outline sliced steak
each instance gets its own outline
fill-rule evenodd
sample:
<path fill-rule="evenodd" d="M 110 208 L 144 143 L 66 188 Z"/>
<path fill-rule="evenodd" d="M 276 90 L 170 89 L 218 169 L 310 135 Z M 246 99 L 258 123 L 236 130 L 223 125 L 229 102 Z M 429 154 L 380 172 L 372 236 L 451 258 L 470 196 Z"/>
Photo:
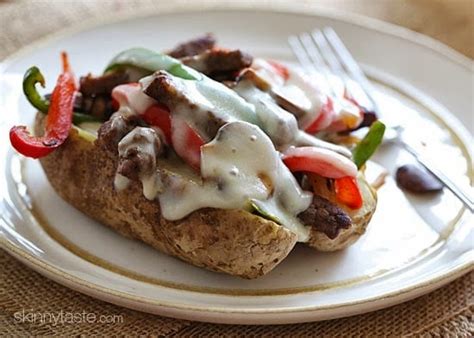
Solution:
<path fill-rule="evenodd" d="M 186 86 L 185 80 L 174 80 L 167 72 L 159 71 L 149 77 L 144 79 L 142 83 L 144 93 L 166 106 L 173 113 L 183 115 L 185 119 L 192 122 L 192 127 L 196 129 L 204 138 L 211 139 L 216 135 L 219 128 L 226 123 L 222 119 L 218 118 L 214 112 L 199 106 L 193 97 L 193 93 Z"/>
<path fill-rule="evenodd" d="M 168 56 L 169 55 L 176 58 L 180 58 L 197 55 L 209 49 L 211 49 L 215 46 L 216 40 L 212 34 L 208 33 L 208 34 L 199 37 L 185 42 L 177 46 L 172 50 L 168 52 Z"/>
<path fill-rule="evenodd" d="M 79 91 L 82 95 L 82 105 L 81 110 L 100 119 L 105 120 L 110 117 L 113 112 L 111 93 L 115 87 L 121 84 L 129 82 L 129 75 L 124 72 L 112 72 L 99 76 L 94 76 L 90 74 L 80 78 L 80 86 Z"/>
<path fill-rule="evenodd" d="M 299 220 L 306 226 L 310 226 L 314 229 L 327 235 L 328 238 L 335 239 L 342 229 L 347 229 L 352 225 L 352 221 L 345 211 L 333 203 L 326 199 L 315 194 L 313 198 L 313 201 L 309 208 L 298 215 Z"/>
<path fill-rule="evenodd" d="M 116 154 L 118 151 L 117 146 L 121 139 L 141 123 L 140 118 L 136 115 L 127 115 L 123 114 L 119 111 L 111 116 L 109 120 L 103 123 L 100 127 L 98 131 L 98 137 L 96 141 L 97 145 L 111 152 Z"/>
<path fill-rule="evenodd" d="M 162 151 L 162 144 L 158 135 L 152 128 L 144 127 L 136 127 L 122 138 L 118 144 L 119 160 L 117 169 L 117 173 L 132 180 L 137 180 L 154 174 L 156 170 L 156 159 Z"/>
<path fill-rule="evenodd" d="M 108 95 L 101 94 L 94 96 L 84 96 L 82 99 L 82 106 L 81 110 L 91 115 L 96 117 L 101 120 L 105 120 L 113 113 L 113 109 L 111 97 Z"/>
<path fill-rule="evenodd" d="M 85 96 L 93 96 L 103 94 L 110 95 L 114 87 L 129 82 L 129 75 L 125 72 L 112 72 L 99 76 L 93 76 L 90 74 L 84 77 L 80 77 L 80 87 L 79 91 Z"/>
<path fill-rule="evenodd" d="M 235 73 L 250 66 L 253 60 L 252 56 L 239 50 L 212 49 L 194 56 L 185 57 L 181 59 L 183 63 L 194 69 L 212 77 L 215 75 L 220 78 L 230 79 L 235 78 Z"/>

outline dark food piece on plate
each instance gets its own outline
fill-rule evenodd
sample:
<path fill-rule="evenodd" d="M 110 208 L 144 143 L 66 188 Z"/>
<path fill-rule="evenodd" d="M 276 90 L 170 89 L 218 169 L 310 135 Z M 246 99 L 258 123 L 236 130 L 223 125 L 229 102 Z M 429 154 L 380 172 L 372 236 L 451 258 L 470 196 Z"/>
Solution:
<path fill-rule="evenodd" d="M 298 215 L 303 224 L 310 226 L 321 232 L 325 233 L 330 239 L 336 239 L 341 229 L 348 229 L 352 223 L 351 219 L 345 211 L 327 199 L 315 194 L 313 198 L 313 201 L 309 208 Z"/>
<path fill-rule="evenodd" d="M 214 48 L 216 41 L 212 34 L 209 33 L 205 35 L 188 41 L 180 44 L 167 54 L 175 58 L 181 58 L 189 56 L 193 56 L 201 53 L 207 50 Z"/>
<path fill-rule="evenodd" d="M 399 186 L 404 189 L 414 193 L 426 193 L 439 191 L 443 189 L 442 183 L 435 177 L 430 173 L 423 168 L 416 165 L 411 164 L 407 164 L 398 168 L 396 174 L 396 181 Z"/>

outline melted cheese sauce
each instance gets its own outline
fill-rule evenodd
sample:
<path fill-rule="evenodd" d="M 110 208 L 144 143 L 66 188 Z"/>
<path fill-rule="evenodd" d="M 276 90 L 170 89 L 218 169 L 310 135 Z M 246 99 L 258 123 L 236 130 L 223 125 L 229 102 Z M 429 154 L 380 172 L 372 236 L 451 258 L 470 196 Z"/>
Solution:
<path fill-rule="evenodd" d="M 199 81 L 183 79 L 169 75 L 173 82 L 179 93 L 187 98 L 189 102 L 176 100 L 178 101 L 171 114 L 179 116 L 187 122 L 204 140 L 208 141 L 216 135 L 208 135 L 207 128 L 209 119 L 215 119 L 226 122 L 239 121 L 239 120 L 259 125 L 259 121 L 256 115 L 254 107 L 234 92 L 222 84 L 206 77 Z M 143 87 L 148 86 L 153 79 L 153 75 L 139 80 Z"/>
<path fill-rule="evenodd" d="M 315 120 L 319 115 L 322 106 L 325 101 L 324 94 L 325 90 L 319 86 L 315 85 L 315 81 L 309 81 L 308 77 L 307 77 L 297 70 L 291 67 L 288 67 L 288 78 L 286 79 L 276 73 L 274 67 L 264 59 L 256 58 L 253 62 L 252 67 L 256 69 L 257 73 L 272 85 L 273 90 L 290 101 L 298 103 L 299 107 L 305 111 L 305 115 L 301 117 L 299 123 L 302 128 L 306 127 L 310 122 Z"/>
<path fill-rule="evenodd" d="M 240 96 L 253 105 L 257 116 L 260 121 L 262 128 L 277 146 L 280 146 L 293 143 L 294 138 L 298 131 L 298 126 L 295 116 L 278 106 L 269 94 L 258 89 L 251 82 L 243 80 L 234 89 Z"/>
<path fill-rule="evenodd" d="M 271 139 L 279 150 L 283 150 L 290 146 L 311 146 L 322 147 L 339 153 L 347 157 L 352 155 L 346 148 L 330 143 L 321 140 L 303 131 L 298 128 L 298 123 L 294 115 L 281 108 L 268 93 L 261 90 L 248 81 L 243 80 L 234 89 L 236 92 L 253 105 L 260 122 L 260 126 Z"/>
<path fill-rule="evenodd" d="M 287 67 L 289 77 L 285 79 L 275 73 L 274 67 L 264 59 L 256 58 L 251 66 L 256 69 L 258 74 L 271 83 L 274 91 L 292 102 L 296 102 L 301 109 L 305 112 L 304 116 L 299 117 L 298 124 L 301 129 L 305 129 L 314 121 L 318 118 L 321 113 L 321 109 L 326 101 L 326 98 L 331 92 L 327 85 L 323 86 L 328 81 L 320 74 L 315 74 L 310 77 L 302 73 L 299 69 L 292 67 Z M 337 93 L 337 97 L 330 95 L 334 104 L 334 114 L 327 128 L 331 131 L 340 131 L 354 128 L 361 123 L 362 118 L 358 107 L 351 102 L 343 98 L 343 93 L 344 85 L 341 83 L 341 92 Z"/>
<path fill-rule="evenodd" d="M 207 207 L 223 209 L 235 209 L 256 210 L 298 234 L 298 241 L 307 241 L 310 230 L 298 221 L 297 215 L 308 208 L 312 201 L 312 194 L 302 190 L 293 175 L 283 163 L 275 146 L 281 151 L 292 145 L 311 145 L 328 149 L 350 156 L 350 152 L 345 148 L 322 141 L 300 130 L 297 125 L 306 119 L 315 119 L 323 102 L 315 88 L 302 76 L 291 69 L 289 79 L 285 80 L 261 66 L 259 71 L 271 81 L 272 85 L 305 110 L 307 114 L 298 122 L 295 116 L 279 106 L 270 94 L 243 80 L 233 90 L 204 76 L 198 81 L 169 76 L 179 93 L 185 96 L 187 100 L 177 100 L 171 112 L 174 119 L 182 120 L 198 132 L 206 143 L 201 149 L 201 174 L 197 175 L 175 155 L 166 159 L 160 159 L 150 135 L 156 132 L 151 128 L 137 127 L 120 141 L 119 152 L 120 157 L 129 149 L 135 147 L 143 156 L 153 157 L 152 170 L 140 171 L 139 176 L 145 197 L 150 200 L 158 199 L 163 217 L 170 220 L 178 220 L 199 209 Z M 145 95 L 140 87 L 128 86 L 114 96 L 120 103 L 120 109 L 116 114 L 141 114 L 156 101 Z M 115 178 L 116 190 L 125 189 L 130 181 L 118 173 Z M 209 135 L 208 124 L 217 118 L 222 125 L 216 135 Z M 144 88 L 154 79 L 150 76 L 139 81 Z"/>
<path fill-rule="evenodd" d="M 296 219 L 296 215 L 308 208 L 312 200 L 312 194 L 301 189 L 291 173 L 282 162 L 271 141 L 258 127 L 249 123 L 240 121 L 228 123 L 222 127 L 213 141 L 201 147 L 201 174 L 203 181 L 198 182 L 175 175 L 161 176 L 162 184 L 165 188 L 163 192 L 158 195 L 163 216 L 168 219 L 177 220 L 200 208 L 209 207 L 224 209 L 251 209 L 251 203 L 258 203 L 259 208 L 272 215 L 282 224 L 297 234 L 300 241 L 306 241 L 310 231 Z"/>

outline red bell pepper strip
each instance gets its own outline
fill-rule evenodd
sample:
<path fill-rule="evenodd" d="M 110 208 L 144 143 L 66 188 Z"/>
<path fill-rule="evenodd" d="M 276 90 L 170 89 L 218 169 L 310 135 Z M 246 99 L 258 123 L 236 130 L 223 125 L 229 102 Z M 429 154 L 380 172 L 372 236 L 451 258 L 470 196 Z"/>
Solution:
<path fill-rule="evenodd" d="M 334 184 L 336 196 L 337 200 L 347 206 L 353 209 L 358 209 L 363 206 L 363 201 L 361 193 L 357 184 L 357 181 L 355 177 L 346 176 L 341 178 L 335 179 Z"/>
<path fill-rule="evenodd" d="M 15 126 L 10 129 L 10 141 L 12 145 L 18 152 L 27 157 L 38 158 L 46 156 L 60 146 L 67 138 L 72 125 L 72 120 L 74 97 L 76 90 L 76 85 L 73 74 L 70 69 L 67 55 L 64 51 L 61 55 L 63 67 L 63 72 L 58 78 L 56 86 L 53 91 L 45 125 L 45 134 L 41 137 L 35 137 L 30 134 L 25 126 Z"/>
<path fill-rule="evenodd" d="M 184 120 L 178 116 L 173 116 L 167 107 L 152 99 L 142 92 L 140 85 L 137 83 L 130 83 L 116 86 L 111 93 L 117 107 L 124 105 L 129 106 L 133 111 L 140 115 L 143 120 L 150 125 L 160 128 L 164 135 L 168 145 L 172 146 L 178 155 L 186 162 L 196 170 L 200 170 L 200 147 L 205 143 L 197 132 Z"/>
<path fill-rule="evenodd" d="M 312 134 L 324 129 L 330 125 L 335 114 L 334 109 L 334 104 L 332 99 L 327 95 L 327 100 L 322 106 L 319 114 L 315 120 L 305 129 L 305 131 Z"/>
<path fill-rule="evenodd" d="M 309 173 L 316 174 L 320 176 L 335 179 L 335 193 L 338 201 L 351 208 L 356 209 L 362 207 L 362 197 L 356 181 L 357 169 L 356 165 L 351 161 L 345 157 L 329 150 L 312 147 L 298 147 L 294 148 L 289 148 L 283 155 L 283 161 L 288 168 L 293 172 L 303 171 Z"/>
<path fill-rule="evenodd" d="M 204 142 L 200 136 L 189 124 L 179 117 L 171 117 L 170 113 L 167 107 L 158 103 L 157 103 L 149 107 L 142 115 L 141 115 L 144 121 L 153 126 L 160 128 L 164 135 L 167 143 L 172 146 L 178 155 L 187 163 L 196 170 L 200 171 L 200 164 L 201 154 L 200 149 Z"/>
<path fill-rule="evenodd" d="M 201 146 L 205 143 L 198 133 L 187 124 L 185 120 L 177 116 L 173 116 L 171 121 L 172 139 L 173 148 L 180 157 L 187 162 L 190 166 L 199 171 L 200 170 L 201 154 Z"/>
<path fill-rule="evenodd" d="M 274 69 L 278 75 L 279 75 L 286 81 L 288 80 L 290 75 L 289 72 L 288 68 L 280 63 L 277 62 L 272 60 L 267 60 L 267 61 Z"/>
<path fill-rule="evenodd" d="M 171 145 L 172 143 L 171 122 L 171 118 L 169 109 L 165 106 L 161 104 L 157 103 L 148 108 L 145 112 L 141 115 L 144 121 L 150 125 L 159 127 L 163 133 L 165 137 L 167 144 Z"/>
<path fill-rule="evenodd" d="M 200 160 L 201 156 L 200 149 L 204 142 L 197 132 L 188 125 L 185 121 L 178 117 L 174 117 L 172 123 L 172 118 L 169 109 L 158 102 L 150 107 L 141 115 L 144 121 L 153 126 L 160 128 L 165 137 L 167 144 L 172 145 L 177 154 L 196 170 L 200 170 Z"/>
<path fill-rule="evenodd" d="M 357 167 L 351 160 L 339 154 L 329 150 L 310 146 L 303 147 L 291 147 L 283 153 L 283 161 L 288 168 L 293 172 L 301 171 L 314 173 L 327 178 L 339 178 L 347 176 L 355 177 L 357 174 Z"/>

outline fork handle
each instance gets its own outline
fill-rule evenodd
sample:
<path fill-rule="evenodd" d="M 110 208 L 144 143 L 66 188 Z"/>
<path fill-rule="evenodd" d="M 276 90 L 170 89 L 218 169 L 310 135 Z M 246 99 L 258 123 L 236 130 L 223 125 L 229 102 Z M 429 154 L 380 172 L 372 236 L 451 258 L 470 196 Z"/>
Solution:
<path fill-rule="evenodd" d="M 474 211 L 474 200 L 470 196 L 469 192 L 461 187 L 455 183 L 433 164 L 431 160 L 420 152 L 405 142 L 401 142 L 405 149 L 415 157 L 418 161 L 421 164 L 431 173 L 441 181 L 443 185 L 447 187 L 470 211 L 472 214 Z"/>

